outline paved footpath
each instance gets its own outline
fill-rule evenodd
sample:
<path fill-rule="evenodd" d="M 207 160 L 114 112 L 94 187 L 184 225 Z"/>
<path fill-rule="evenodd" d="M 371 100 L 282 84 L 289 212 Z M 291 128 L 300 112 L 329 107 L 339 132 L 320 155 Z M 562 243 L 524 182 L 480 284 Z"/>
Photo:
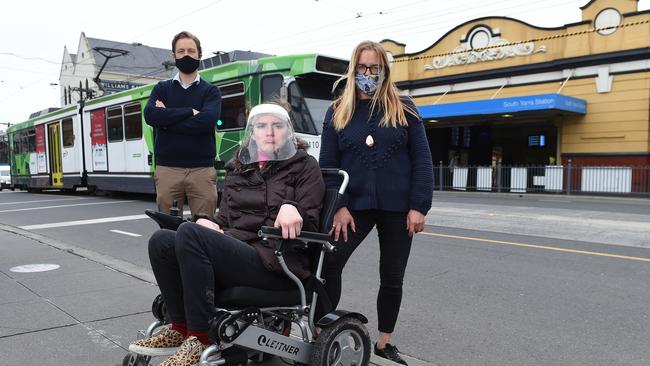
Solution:
<path fill-rule="evenodd" d="M 115 263 L 116 259 L 18 229 L 0 224 L 0 355 L 0 365 L 120 365 L 130 341 L 134 339 L 139 329 L 146 327 L 153 319 L 150 311 L 151 301 L 159 292 L 150 270 L 130 267 L 129 274 L 117 271 L 112 268 L 124 268 L 129 263 Z M 15 267 L 30 264 L 54 264 L 61 267 L 50 271 L 26 273 L 14 272 Z M 376 365 L 391 365 L 378 359 L 373 356 L 372 363 Z M 412 366 L 427 364 L 414 359 L 410 359 Z M 284 365 L 277 359 L 266 364 L 270 365 Z"/>
<path fill-rule="evenodd" d="M 120 363 L 125 353 L 124 348 L 137 333 L 138 329 L 151 320 L 150 303 L 158 291 L 152 284 L 111 269 L 101 264 L 20 235 L 0 230 L 0 334 L 1 365 L 115 365 Z M 60 265 L 58 269 L 44 272 L 24 273 L 11 272 L 12 267 L 36 263 Z"/>

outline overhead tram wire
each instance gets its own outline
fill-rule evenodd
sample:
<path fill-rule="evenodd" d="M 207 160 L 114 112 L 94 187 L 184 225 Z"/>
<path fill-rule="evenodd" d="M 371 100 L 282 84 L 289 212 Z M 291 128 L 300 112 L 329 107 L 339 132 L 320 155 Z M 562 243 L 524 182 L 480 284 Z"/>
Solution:
<path fill-rule="evenodd" d="M 178 17 L 174 17 L 173 20 L 169 21 L 165 23 L 154 27 L 144 32 L 138 34 L 132 37 L 129 42 L 133 43 L 137 41 L 137 39 L 156 30 L 160 29 L 183 19 L 189 16 L 201 11 L 225 1 L 226 0 L 216 0 L 206 5 L 191 11 L 185 14 Z M 119 42 L 115 41 L 113 45 L 108 47 L 113 47 L 125 42 Z"/>
<path fill-rule="evenodd" d="M 425 30 L 421 30 L 413 32 L 414 31 L 409 31 L 405 30 L 397 33 L 397 36 L 411 35 L 424 33 L 428 33 L 431 31 L 426 29 Z M 532 9 L 533 10 L 540 10 L 547 9 L 563 5 L 566 3 L 564 0 L 562 0 L 557 3 L 552 5 L 544 6 Z M 514 15 L 525 13 L 529 11 L 527 8 L 526 10 L 522 10 L 506 14 L 505 16 L 510 17 Z M 432 30 L 448 29 L 447 27 L 439 27 Z M 544 27 L 548 29 L 558 28 L 556 27 Z"/>
<path fill-rule="evenodd" d="M 134 80 L 138 78 L 147 77 L 167 70 L 167 68 L 163 67 L 160 68 L 144 74 L 140 75 L 133 75 L 128 77 L 123 81 L 128 82 Z"/>
<path fill-rule="evenodd" d="M 90 62 L 83 62 L 79 63 L 71 62 L 59 62 L 47 59 L 40 57 L 34 57 L 24 56 L 11 52 L 0 52 L 0 55 L 4 55 L 16 57 L 24 60 L 28 60 L 41 61 L 53 64 L 60 65 L 68 64 L 77 65 L 84 65 L 82 64 L 90 65 Z M 132 41 L 138 37 L 156 30 L 173 23 L 179 20 L 196 13 L 200 11 L 224 1 L 225 0 L 218 0 L 200 8 L 194 10 L 171 21 L 151 29 L 134 37 L 133 37 Z M 119 42 L 115 41 L 112 46 L 116 46 L 124 42 Z"/>
<path fill-rule="evenodd" d="M 39 79 L 31 83 L 26 85 L 17 92 L 3 99 L 0 99 L 0 105 L 1 105 L 19 95 L 26 90 L 41 82 L 46 79 L 51 77 L 52 75 L 56 75 L 56 73 L 51 73 L 53 74 L 48 75 L 45 77 Z"/>
<path fill-rule="evenodd" d="M 392 28 L 398 27 L 404 24 L 413 24 L 414 22 L 425 21 L 430 22 L 432 14 L 440 17 L 467 11 L 469 9 L 479 9 L 486 6 L 491 6 L 491 4 L 487 4 L 483 1 L 480 1 L 468 4 L 464 4 L 460 7 L 446 9 L 454 11 L 446 11 L 440 12 L 436 10 L 426 13 L 421 13 L 416 16 L 397 19 L 397 22 L 393 22 L 387 25 L 378 25 L 353 34 L 348 31 L 327 35 L 331 39 L 337 39 L 348 37 L 353 37 L 360 38 L 357 36 L 361 33 L 370 33 L 379 30 L 388 30 Z M 297 42 L 287 42 L 286 44 L 294 45 Z M 475 6 L 471 4 L 484 4 Z M 516 0 L 509 0 L 514 1 Z"/>
<path fill-rule="evenodd" d="M 31 73 L 42 74 L 46 74 L 50 75 L 54 73 L 51 72 L 43 71 L 37 71 L 42 69 L 26 69 L 16 68 L 8 66 L 0 66 L 0 69 L 6 69 L 11 70 L 24 72 Z"/>
<path fill-rule="evenodd" d="M 178 17 L 176 17 L 172 20 L 168 22 L 150 29 L 144 32 L 132 37 L 130 41 L 131 43 L 135 42 L 137 38 L 173 23 L 196 13 L 218 4 L 225 0 L 216 0 L 207 5 L 194 10 Z M 149 72 L 144 74 L 136 75 L 132 77 L 127 78 L 127 82 L 136 78 L 145 77 L 161 72 L 165 70 L 164 66 L 161 68 L 157 66 L 147 68 L 156 68 L 155 72 Z M 112 45 L 109 42 L 109 48 L 113 48 L 123 43 L 118 41 L 113 41 Z M 87 63 L 83 62 L 81 63 L 72 63 L 73 65 L 88 64 L 92 64 L 89 62 Z M 129 67 L 122 67 L 126 69 Z M 95 76 L 92 74 L 91 78 Z M 154 52 L 151 49 L 150 52 Z M 59 64 L 64 64 L 62 63 L 56 63 Z"/>
<path fill-rule="evenodd" d="M 443 12 L 432 12 L 418 15 L 414 17 L 406 18 L 402 18 L 397 21 L 387 25 L 380 25 L 368 28 L 360 32 L 350 33 L 349 31 L 328 35 L 328 40 L 311 42 L 319 47 L 327 47 L 331 45 L 342 45 L 348 42 L 341 42 L 341 39 L 352 39 L 357 40 L 364 37 L 358 36 L 361 34 L 367 34 L 370 38 L 375 32 L 384 31 L 390 33 L 391 29 L 396 28 L 402 32 L 412 29 L 422 29 L 423 27 L 417 23 L 422 22 L 430 22 L 431 16 L 434 14 L 439 17 L 465 12 L 468 9 L 464 7 L 453 11 Z M 501 8 L 493 8 L 494 11 L 497 11 L 521 7 L 521 4 L 514 6 L 507 5 Z M 563 0 L 551 6 L 541 6 L 534 9 L 544 9 L 562 5 L 567 2 Z M 482 5 L 471 7 L 474 10 L 487 6 L 492 6 L 483 2 Z M 448 29 L 451 27 L 445 26 L 440 26 L 435 28 L 428 28 L 429 30 L 438 29 Z M 453 23 L 458 21 L 448 20 L 441 24 Z M 407 24 L 413 26 L 405 28 L 400 26 Z M 391 34 L 390 37 L 395 38 L 395 34 Z M 290 46 L 294 46 L 296 42 L 292 42 Z"/>
<path fill-rule="evenodd" d="M 352 21 L 357 21 L 357 17 L 352 18 L 347 18 L 344 20 L 324 25 L 304 31 L 302 31 L 281 37 L 276 37 L 280 39 L 281 48 L 283 44 L 294 45 L 296 41 L 287 41 L 286 38 L 292 38 L 299 37 L 316 30 L 320 30 Z M 404 24 L 409 22 L 413 19 L 425 18 L 430 19 L 430 14 L 446 15 L 455 13 L 469 9 L 482 8 L 480 7 L 487 6 L 484 1 L 478 1 L 467 4 L 464 4 L 456 9 L 459 10 L 452 12 L 445 12 L 433 11 L 424 15 L 420 14 L 415 18 L 406 18 L 408 21 L 398 24 Z M 277 41 L 269 40 L 263 42 L 264 46 L 277 44 Z M 369 13 L 374 16 L 379 15 L 380 12 Z M 344 32 L 343 35 L 349 35 L 349 32 Z M 329 35 L 331 37 L 338 35 L 339 34 Z M 485 4 L 476 6 L 472 4 Z M 451 9 L 455 9 L 457 7 L 452 7 Z M 363 17 L 366 19 L 369 17 L 365 16 Z M 393 26 L 392 23 L 389 27 Z M 384 27 L 379 27 L 380 29 Z"/>
<path fill-rule="evenodd" d="M 151 29 L 132 38 L 132 41 L 138 37 L 140 37 L 153 31 L 159 29 L 200 11 L 224 1 L 225 0 L 216 0 L 216 1 L 176 18 L 171 21 Z M 10 52 L 0 52 L 0 55 L 8 55 L 27 60 L 39 60 L 53 64 L 62 65 L 69 64 L 76 65 L 83 64 L 85 63 L 63 62 L 57 62 L 39 57 L 26 57 Z M 164 70 L 166 68 L 162 67 L 161 69 L 135 77 L 133 78 L 150 76 L 150 75 Z M 0 105 L 20 94 L 20 92 L 13 94 L 7 98 L 0 100 Z M 57 73 L 53 73 L 44 78 L 40 79 L 33 83 L 26 86 L 22 91 L 45 79 L 50 77 L 50 75 L 54 75 Z M 114 46 L 124 42 L 114 42 L 113 45 Z"/>
<path fill-rule="evenodd" d="M 320 43 L 318 42 L 312 42 L 312 44 L 321 49 L 329 49 L 348 44 L 347 39 L 356 40 L 363 38 L 368 38 L 373 35 L 367 33 L 374 33 L 378 30 L 389 29 L 399 24 L 412 23 L 409 21 L 396 24 L 376 27 L 356 34 L 350 34 L 349 32 L 341 33 L 341 37 L 335 37 L 339 34 L 329 36 L 329 39 L 336 38 L 336 41 L 326 40 Z M 392 34 L 391 37 L 402 34 L 409 34 L 407 35 L 431 32 L 438 30 L 451 29 L 447 26 L 423 29 L 419 25 L 414 27 L 402 28 L 399 33 Z M 532 10 L 538 10 L 556 7 L 566 4 L 566 0 L 562 0 L 557 3 L 550 5 L 542 6 L 534 8 Z M 525 11 L 522 11 L 506 14 L 508 15 L 512 15 L 521 13 Z M 411 32 L 410 29 L 422 29 L 418 32 Z M 359 33 L 363 34 L 367 34 L 367 37 L 360 37 Z M 346 41 L 341 41 L 341 39 L 346 39 Z M 448 21 L 443 24 L 452 22 Z M 526 11 L 530 11 L 531 9 L 527 9 Z"/>
<path fill-rule="evenodd" d="M 0 52 L 0 55 L 6 55 L 16 57 L 24 60 L 37 61 L 42 61 L 54 64 L 60 65 L 62 63 L 50 60 L 40 57 L 30 57 L 19 55 L 15 53 L 11 52 Z"/>
<path fill-rule="evenodd" d="M 424 14 L 398 23 L 394 23 L 387 26 L 378 26 L 353 34 L 347 32 L 329 35 L 329 39 L 322 42 L 315 42 L 311 43 L 323 48 L 326 47 L 330 48 L 347 43 L 347 41 L 341 43 L 341 39 L 346 39 L 350 38 L 356 40 L 360 38 L 358 34 L 366 34 L 370 36 L 378 31 L 385 30 L 389 30 L 393 28 L 398 27 L 404 24 L 411 24 L 418 21 L 427 21 L 431 18 L 429 14 Z M 407 34 L 415 34 L 410 29 L 422 29 L 423 27 L 416 25 L 416 26 L 399 29 L 399 34 L 410 32 Z M 538 10 L 564 5 L 566 1 L 562 0 L 552 5 L 541 6 L 533 9 Z M 428 28 L 417 33 L 431 32 L 435 30 L 450 29 L 450 26 L 438 26 L 434 28 Z M 442 13 L 439 15 L 448 15 L 457 13 L 462 10 L 446 13 Z M 513 5 L 508 7 L 495 9 L 495 11 L 508 9 L 512 9 Z M 443 23 L 444 24 L 456 22 L 450 20 Z M 521 13 L 522 12 L 512 12 L 509 15 Z M 392 33 L 391 37 L 395 37 L 397 35 Z M 333 42 L 332 39 L 336 39 Z"/>

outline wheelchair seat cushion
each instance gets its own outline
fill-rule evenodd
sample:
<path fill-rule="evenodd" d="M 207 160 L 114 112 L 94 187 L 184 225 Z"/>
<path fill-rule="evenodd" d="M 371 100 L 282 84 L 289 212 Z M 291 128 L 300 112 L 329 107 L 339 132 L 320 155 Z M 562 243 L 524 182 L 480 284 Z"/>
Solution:
<path fill-rule="evenodd" d="M 241 308 L 253 306 L 257 307 L 295 306 L 300 304 L 300 294 L 297 289 L 277 291 L 279 290 L 267 290 L 249 287 L 232 287 L 223 290 L 216 294 L 215 299 L 215 306 L 228 309 L 233 308 Z M 308 301 L 310 301 L 311 293 L 307 292 Z"/>

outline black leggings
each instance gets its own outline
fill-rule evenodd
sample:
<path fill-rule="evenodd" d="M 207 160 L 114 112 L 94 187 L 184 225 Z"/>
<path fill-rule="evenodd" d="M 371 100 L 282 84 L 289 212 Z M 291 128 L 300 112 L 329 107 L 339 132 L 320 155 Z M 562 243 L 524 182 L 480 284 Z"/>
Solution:
<path fill-rule="evenodd" d="M 380 287 L 377 300 L 378 328 L 379 332 L 392 333 L 396 324 L 402 297 L 402 286 L 411 246 L 412 238 L 408 236 L 406 225 L 407 213 L 376 210 L 365 210 L 361 211 L 350 211 L 355 223 L 356 233 L 352 233 L 348 226 L 348 242 L 344 242 L 341 234 L 337 243 L 337 252 L 333 255 L 328 255 L 324 271 L 325 287 L 334 308 L 338 305 L 341 296 L 342 286 L 341 276 L 343 269 L 349 258 L 357 247 L 366 237 L 373 227 L 377 227 L 380 249 Z"/>
<path fill-rule="evenodd" d="M 156 231 L 149 240 L 149 256 L 155 277 L 159 286 L 172 322 L 187 322 L 188 330 L 200 332 L 207 331 L 209 319 L 215 314 L 215 293 L 224 288 L 236 286 L 252 287 L 269 290 L 283 290 L 292 289 L 296 286 L 285 274 L 268 271 L 254 248 L 248 244 L 228 236 L 193 223 L 183 223 L 176 232 L 164 229 Z"/>

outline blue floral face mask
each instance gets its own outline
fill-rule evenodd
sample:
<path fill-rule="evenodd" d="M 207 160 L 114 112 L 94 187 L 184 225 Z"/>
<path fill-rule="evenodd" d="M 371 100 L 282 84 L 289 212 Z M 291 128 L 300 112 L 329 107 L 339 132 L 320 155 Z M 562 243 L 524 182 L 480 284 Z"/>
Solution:
<path fill-rule="evenodd" d="M 369 96 L 373 96 L 377 89 L 381 81 L 380 79 L 380 75 L 374 75 L 356 74 L 355 78 L 355 82 L 358 89 L 365 94 Z"/>

